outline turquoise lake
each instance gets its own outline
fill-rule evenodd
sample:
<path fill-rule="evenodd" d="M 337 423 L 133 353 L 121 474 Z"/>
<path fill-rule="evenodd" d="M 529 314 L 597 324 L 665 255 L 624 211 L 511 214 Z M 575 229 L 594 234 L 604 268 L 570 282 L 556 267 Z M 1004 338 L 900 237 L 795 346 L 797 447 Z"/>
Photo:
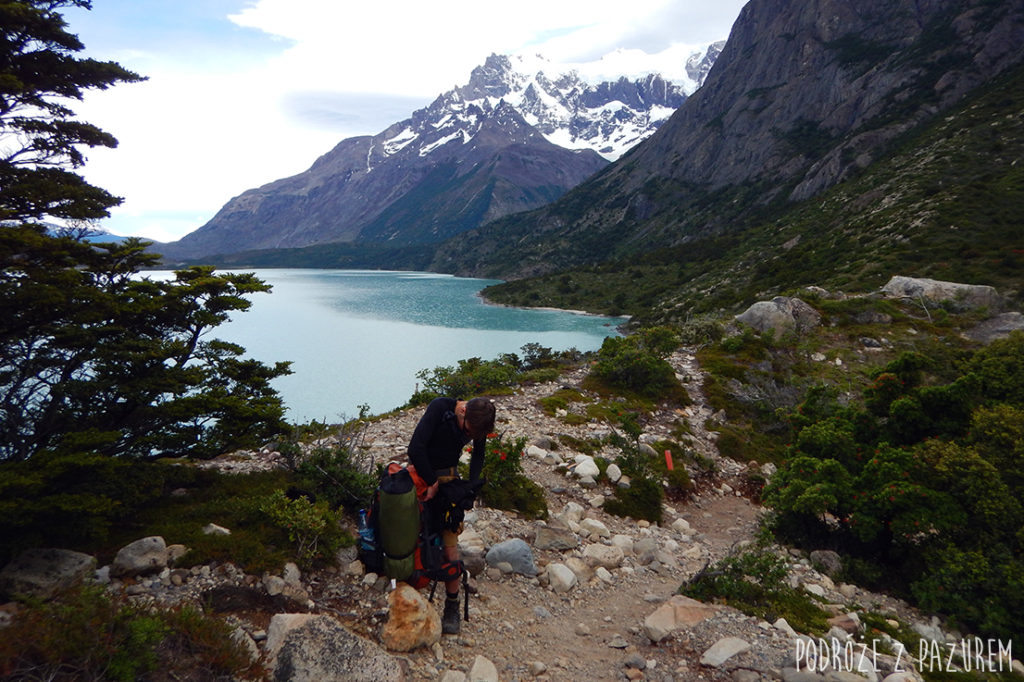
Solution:
<path fill-rule="evenodd" d="M 417 371 L 456 365 L 460 359 L 476 357 L 489 361 L 503 353 L 520 353 L 522 345 L 534 342 L 556 350 L 594 350 L 626 320 L 551 310 L 512 308 L 485 304 L 477 292 L 495 281 L 416 272 L 285 269 L 248 269 L 273 287 L 272 293 L 251 295 L 252 308 L 212 331 L 212 336 L 244 346 L 248 356 L 267 363 L 291 360 L 294 373 L 273 382 L 285 402 L 288 420 L 299 424 L 314 419 L 332 422 L 357 416 L 360 404 L 368 404 L 371 413 L 381 413 L 404 405 L 418 387 Z"/>

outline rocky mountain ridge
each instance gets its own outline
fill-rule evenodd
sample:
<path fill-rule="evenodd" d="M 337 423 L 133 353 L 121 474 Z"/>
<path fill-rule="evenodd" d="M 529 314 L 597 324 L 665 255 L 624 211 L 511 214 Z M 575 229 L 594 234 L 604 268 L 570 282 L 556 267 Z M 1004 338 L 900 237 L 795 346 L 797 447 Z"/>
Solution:
<path fill-rule="evenodd" d="M 575 71 L 562 72 L 544 59 L 492 55 L 472 73 L 467 84 L 440 95 L 433 103 L 374 136 L 347 138 L 318 160 L 305 172 L 246 192 L 227 203 L 210 222 L 177 242 L 160 247 L 168 257 L 185 257 L 257 249 L 298 247 L 331 242 L 358 242 L 400 244 L 435 243 L 499 217 L 547 204 L 649 135 L 670 116 L 703 79 L 721 46 L 717 44 L 692 57 L 686 68 L 693 79 L 683 87 L 654 74 L 591 84 Z"/>
<path fill-rule="evenodd" d="M 1024 7 L 1021 2 L 867 2 L 854 5 L 828 0 L 800 3 L 789 0 L 752 0 L 741 11 L 729 39 L 703 86 L 658 131 L 614 164 L 542 210 L 508 217 L 464 237 L 457 256 L 440 250 L 431 268 L 449 272 L 518 278 L 662 248 L 672 248 L 726 234 L 819 193 L 857 175 L 891 153 L 896 142 L 942 114 L 968 94 L 1021 65 L 1024 42 Z M 511 260 L 504 244 L 515 244 L 516 258 Z"/>

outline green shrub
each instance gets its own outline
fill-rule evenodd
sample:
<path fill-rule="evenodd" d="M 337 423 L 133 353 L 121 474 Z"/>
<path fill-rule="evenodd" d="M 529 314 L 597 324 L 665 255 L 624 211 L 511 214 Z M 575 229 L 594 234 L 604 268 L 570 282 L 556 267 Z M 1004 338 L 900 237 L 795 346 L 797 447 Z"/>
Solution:
<path fill-rule="evenodd" d="M 155 671 L 169 679 L 261 679 L 263 671 L 251 663 L 245 650 L 231 638 L 231 627 L 190 607 L 172 610 L 146 609 L 113 601 L 99 586 L 83 586 L 67 592 L 50 602 L 27 604 L 0 638 L 0 675 L 3 679 L 92 680 L 142 680 Z"/>
<path fill-rule="evenodd" d="M 721 323 L 711 316 L 703 315 L 687 321 L 681 327 L 679 331 L 679 339 L 681 343 L 692 346 L 710 344 L 719 341 L 725 332 Z"/>
<path fill-rule="evenodd" d="M 305 495 L 289 498 L 283 490 L 277 490 L 258 502 L 258 510 L 267 517 L 269 522 L 287 532 L 288 538 L 293 544 L 298 563 L 307 568 L 312 566 L 316 559 L 331 559 L 334 552 L 341 544 L 341 532 L 336 514 L 332 512 L 325 501 L 311 502 Z"/>
<path fill-rule="evenodd" d="M 521 372 L 518 378 L 518 382 L 527 384 L 534 383 L 544 383 L 556 381 L 560 375 L 560 371 L 555 368 L 540 368 Z"/>
<path fill-rule="evenodd" d="M 664 492 L 660 482 L 650 477 L 631 478 L 629 488 L 616 487 L 613 498 L 607 501 L 603 508 L 606 512 L 620 517 L 646 520 L 652 523 L 662 523 L 662 503 L 664 496 Z"/>
<path fill-rule="evenodd" d="M 457 367 L 445 366 L 437 367 L 432 370 L 422 370 L 415 375 L 424 383 L 424 390 L 444 396 L 467 398 L 486 393 L 491 393 L 509 387 L 518 377 L 518 367 L 506 358 L 487 361 L 475 357 L 467 359 L 459 360 Z"/>
<path fill-rule="evenodd" d="M 980 379 L 983 393 L 989 400 L 1007 403 L 1019 408 L 1024 408 L 1024 331 L 1015 331 L 1009 337 L 996 340 L 976 353 L 970 361 L 968 369 Z"/>
<path fill-rule="evenodd" d="M 820 405 L 791 419 L 795 434 L 786 459 L 765 490 L 765 502 L 775 509 L 773 529 L 778 537 L 805 547 L 833 546 L 843 552 L 849 576 L 872 587 L 912 594 L 924 608 L 945 613 L 962 628 L 977 629 L 985 636 L 1016 637 L 1022 633 L 1013 615 L 1024 608 L 1019 599 L 1024 581 L 1023 541 L 1024 509 L 1020 501 L 1024 490 L 1024 430 L 1021 410 L 1014 404 L 1016 388 L 1001 379 L 1020 370 L 1023 335 L 997 348 L 986 347 L 968 359 L 941 363 L 919 353 L 904 353 L 884 367 L 863 394 L 869 409 Z"/>
<path fill-rule="evenodd" d="M 479 495 L 489 507 L 517 512 L 527 519 L 547 519 L 548 509 L 542 488 L 524 475 L 522 467 L 523 452 L 526 442 L 525 436 L 512 440 L 501 438 L 488 439 L 482 475 L 487 480 Z"/>
<path fill-rule="evenodd" d="M 593 377 L 610 387 L 627 391 L 651 399 L 669 399 L 684 404 L 688 401 L 686 393 L 676 378 L 673 368 L 664 358 L 678 344 L 671 332 L 658 330 L 625 337 L 606 337 L 598 354 L 598 360 L 590 372 Z"/>
<path fill-rule="evenodd" d="M 747 614 L 772 623 L 782 616 L 796 630 L 804 633 L 819 634 L 826 632 L 828 614 L 805 592 L 792 587 L 786 582 L 787 570 L 785 560 L 762 546 L 755 546 L 737 555 L 730 556 L 701 571 L 679 589 L 680 593 L 702 601 L 716 601 L 727 604 Z"/>
<path fill-rule="evenodd" d="M 20 550 L 37 546 L 59 546 L 73 548 L 100 545 L 109 540 L 112 530 L 130 521 L 139 509 L 152 504 L 166 493 L 168 480 L 173 477 L 182 480 L 192 475 L 189 469 L 89 453 L 37 455 L 29 462 L 11 462 L 0 464 L 0 539 L 0 564 Z"/>
<path fill-rule="evenodd" d="M 361 470 L 354 462 L 349 449 L 343 446 L 316 448 L 298 463 L 296 473 L 298 478 L 297 489 L 312 492 L 316 500 L 326 500 L 333 509 L 342 508 L 352 513 L 367 506 L 373 495 L 378 481 L 376 473 Z"/>
<path fill-rule="evenodd" d="M 554 416 L 557 410 L 562 409 L 568 409 L 570 403 L 584 401 L 585 399 L 582 393 L 575 389 L 563 388 L 556 391 L 551 395 L 538 399 L 537 403 L 547 415 Z"/>

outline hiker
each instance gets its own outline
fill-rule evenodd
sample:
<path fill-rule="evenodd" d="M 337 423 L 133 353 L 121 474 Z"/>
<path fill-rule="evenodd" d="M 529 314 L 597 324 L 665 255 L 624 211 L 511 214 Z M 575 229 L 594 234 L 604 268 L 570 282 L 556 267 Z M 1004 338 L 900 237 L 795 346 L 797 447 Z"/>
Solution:
<path fill-rule="evenodd" d="M 478 481 L 483 466 L 487 435 L 494 429 L 496 407 L 490 400 L 478 397 L 467 401 L 440 396 L 431 402 L 415 428 L 408 447 L 409 460 L 428 487 L 422 499 L 435 528 L 443 524 L 439 517 L 449 506 L 447 502 L 442 502 L 443 494 L 439 495 L 440 487 L 459 478 L 458 466 L 462 448 L 471 441 L 473 446 L 469 469 L 469 482 Z M 458 605 L 459 582 L 457 578 L 445 583 L 446 597 L 442 620 L 442 632 L 448 634 L 460 633 L 460 617 Z M 445 560 L 454 562 L 459 560 L 458 537 L 463 527 L 460 522 L 456 528 L 444 527 L 442 534 L 443 551 Z"/>

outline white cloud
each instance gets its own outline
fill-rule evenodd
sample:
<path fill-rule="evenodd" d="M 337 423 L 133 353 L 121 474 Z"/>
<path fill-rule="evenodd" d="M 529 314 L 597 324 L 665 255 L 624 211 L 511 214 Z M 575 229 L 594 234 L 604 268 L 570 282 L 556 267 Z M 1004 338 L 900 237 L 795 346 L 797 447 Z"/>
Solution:
<path fill-rule="evenodd" d="M 199 227 L 232 197 L 249 188 L 300 172 L 344 137 L 377 133 L 451 87 L 465 83 L 471 70 L 492 53 L 538 52 L 556 62 L 590 61 L 612 52 L 597 69 L 611 75 L 636 70 L 639 58 L 655 53 L 680 69 L 690 46 L 725 38 L 743 0 L 630 0 L 522 0 L 512 5 L 463 0 L 440 2 L 351 3 L 334 0 L 260 0 L 229 18 L 239 26 L 261 31 L 280 41 L 280 51 L 206 62 L 186 57 L 170 62 L 139 44 L 110 57 L 150 78 L 149 82 L 93 93 L 77 109 L 83 118 L 111 132 L 122 142 L 117 150 L 92 150 L 84 173 L 91 182 L 127 199 L 104 226 L 115 232 L 171 240 Z"/>

